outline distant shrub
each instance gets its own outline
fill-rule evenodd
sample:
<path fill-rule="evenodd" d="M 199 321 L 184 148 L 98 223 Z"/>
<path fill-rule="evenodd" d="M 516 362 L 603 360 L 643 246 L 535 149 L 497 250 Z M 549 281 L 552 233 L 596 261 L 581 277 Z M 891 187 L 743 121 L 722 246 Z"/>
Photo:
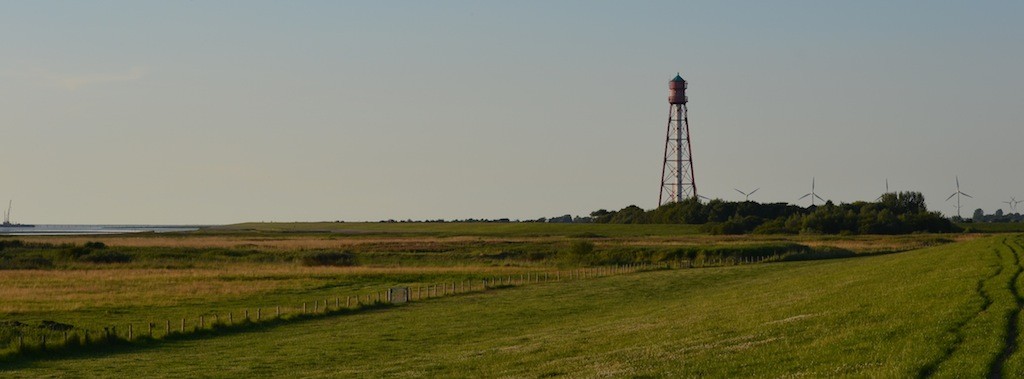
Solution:
<path fill-rule="evenodd" d="M 857 254 L 849 250 L 825 246 L 811 250 L 798 252 L 793 252 L 785 254 L 781 257 L 781 261 L 793 261 L 816 260 L 854 257 Z"/>
<path fill-rule="evenodd" d="M 585 256 L 591 254 L 593 251 L 595 246 L 592 242 L 584 241 L 574 241 L 570 247 L 570 254 L 577 256 Z"/>
<path fill-rule="evenodd" d="M 129 254 L 113 251 L 93 251 L 77 259 L 80 261 L 95 263 L 127 263 L 133 259 Z"/>
<path fill-rule="evenodd" d="M 356 258 L 354 254 L 350 252 L 321 252 L 309 252 L 301 258 L 302 264 L 306 266 L 352 266 L 356 264 Z"/>
<path fill-rule="evenodd" d="M 53 331 L 67 331 L 75 328 L 71 325 L 49 320 L 44 320 L 40 322 L 39 328 Z"/>
<path fill-rule="evenodd" d="M 582 233 L 577 233 L 569 235 L 569 237 L 578 238 L 606 238 L 606 236 L 599 234 L 591 232 L 580 232 Z"/>
<path fill-rule="evenodd" d="M 46 269 L 52 268 L 54 264 L 50 260 L 38 255 L 34 255 L 32 256 L 0 256 L 0 269 L 13 270 Z"/>
<path fill-rule="evenodd" d="M 567 248 L 564 247 L 557 253 L 558 259 L 564 263 L 571 264 L 590 264 L 598 260 L 594 253 L 595 245 L 591 242 L 584 240 L 578 240 L 571 242 Z"/>
<path fill-rule="evenodd" d="M 548 253 L 541 251 L 529 251 L 528 253 L 527 251 L 525 258 L 529 261 L 542 261 L 548 258 Z"/>
<path fill-rule="evenodd" d="M 24 246 L 24 242 L 20 240 L 14 239 L 16 240 L 0 240 L 0 251 L 2 251 L 6 248 L 17 248 L 22 247 Z"/>
<path fill-rule="evenodd" d="M 66 248 L 60 252 L 61 257 L 71 260 L 79 260 L 83 257 L 91 253 L 91 249 L 81 246 L 73 246 L 75 247 Z"/>
<path fill-rule="evenodd" d="M 89 241 L 84 244 L 85 249 L 95 249 L 97 250 L 104 249 L 107 247 L 103 242 L 93 241 Z"/>

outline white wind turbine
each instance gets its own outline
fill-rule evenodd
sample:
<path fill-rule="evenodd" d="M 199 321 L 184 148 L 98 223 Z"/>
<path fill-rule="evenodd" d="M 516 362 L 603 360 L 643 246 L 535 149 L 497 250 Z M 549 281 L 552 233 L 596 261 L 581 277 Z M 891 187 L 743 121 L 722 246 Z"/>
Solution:
<path fill-rule="evenodd" d="M 760 188 L 756 188 L 755 190 L 748 192 L 744 192 L 738 189 L 733 188 L 735 189 L 734 190 L 744 195 L 745 197 L 745 201 L 749 201 L 749 197 L 756 192 Z"/>
<path fill-rule="evenodd" d="M 798 201 L 808 197 L 810 197 L 811 202 L 811 206 L 814 206 L 814 199 L 816 198 L 821 201 L 824 202 L 826 201 L 816 194 L 815 189 L 815 179 L 816 178 L 812 177 L 812 183 L 811 192 L 802 196 L 798 199 Z"/>
<path fill-rule="evenodd" d="M 1018 204 L 1023 201 L 1016 200 L 1014 197 L 1011 197 L 1009 201 L 1003 201 L 1002 203 L 1008 204 L 1010 208 L 1011 212 L 1016 213 L 1017 211 L 1017 204 Z"/>
<path fill-rule="evenodd" d="M 885 192 L 877 198 L 876 197 L 876 202 L 877 202 L 881 201 L 885 194 L 886 194 L 890 193 L 888 180 L 886 177 L 885 182 Z"/>
<path fill-rule="evenodd" d="M 956 191 L 945 200 L 948 201 L 955 196 L 957 199 L 956 207 L 957 211 L 957 217 L 962 218 L 960 213 L 961 209 L 961 195 L 970 198 L 974 198 L 968 194 L 961 192 L 959 184 L 958 176 L 956 176 Z"/>

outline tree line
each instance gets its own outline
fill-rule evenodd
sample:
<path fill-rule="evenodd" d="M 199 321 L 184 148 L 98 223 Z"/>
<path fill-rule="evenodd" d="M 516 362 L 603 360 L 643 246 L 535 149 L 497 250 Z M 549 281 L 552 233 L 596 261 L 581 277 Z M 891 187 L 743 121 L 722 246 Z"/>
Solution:
<path fill-rule="evenodd" d="M 589 214 L 594 223 L 625 224 L 702 224 L 707 232 L 719 234 L 796 234 L 801 233 L 824 234 L 904 234 L 918 232 L 944 233 L 961 231 L 959 227 L 939 213 L 928 211 L 921 192 L 907 191 L 883 194 L 876 203 L 861 201 L 836 205 L 830 201 L 820 206 L 802 207 L 785 203 L 759 203 L 751 201 L 733 202 L 716 199 L 703 203 L 695 199 L 667 204 L 649 211 L 633 205 L 617 211 L 599 210 Z"/>

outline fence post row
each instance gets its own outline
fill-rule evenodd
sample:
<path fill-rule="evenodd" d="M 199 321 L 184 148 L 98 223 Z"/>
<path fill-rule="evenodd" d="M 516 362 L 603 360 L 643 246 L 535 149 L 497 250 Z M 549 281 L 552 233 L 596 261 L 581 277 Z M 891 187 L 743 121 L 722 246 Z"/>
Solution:
<path fill-rule="evenodd" d="M 513 275 L 500 276 L 480 279 L 479 291 L 486 291 L 491 287 L 505 285 L 513 286 L 562 280 L 560 270 L 556 270 L 553 276 L 551 272 L 534 272 L 520 273 L 516 280 Z M 427 298 L 471 292 L 476 290 L 473 279 L 423 286 L 416 286 L 415 293 L 407 288 L 406 301 L 424 300 L 424 289 Z M 601 277 L 625 273 L 630 273 L 652 269 L 654 265 L 639 263 L 632 264 L 583 268 L 567 271 L 569 280 Z M 776 255 L 769 256 L 733 257 L 726 259 L 720 257 L 700 261 L 702 265 L 751 264 L 778 259 Z M 394 298 L 390 288 L 385 299 L 380 290 L 366 294 L 366 304 L 385 302 L 392 303 Z M 103 329 L 107 340 L 119 338 L 115 326 Z M 195 331 L 206 330 L 205 315 L 199 315 Z M 135 341 L 134 324 L 128 322 L 127 341 Z M 677 260 L 674 267 L 671 262 L 665 263 L 664 268 L 668 269 L 684 267 L 683 260 Z M 154 322 L 147 322 L 147 335 L 153 339 Z M 323 304 L 323 314 L 330 313 L 329 298 L 325 298 Z M 186 333 L 187 317 L 182 317 L 179 332 Z M 171 334 L 170 320 L 165 318 L 165 337 Z M 18 334 L 18 348 L 24 351 L 24 335 Z M 40 334 L 40 348 L 46 350 L 46 334 Z M 262 308 L 256 308 L 256 322 L 262 321 Z M 320 301 L 315 299 L 313 313 L 320 313 Z M 346 296 L 345 308 L 352 308 L 352 296 Z M 84 332 L 84 343 L 89 344 L 91 339 L 87 328 Z M 228 325 L 234 325 L 233 312 L 228 312 Z M 340 297 L 334 297 L 335 308 L 341 310 Z M 281 308 L 279 304 L 275 309 L 276 318 L 281 319 Z M 302 314 L 308 314 L 307 302 L 302 302 Z M 245 321 L 250 321 L 249 309 L 243 311 Z M 67 331 L 62 331 L 65 346 L 69 340 Z M 687 258 L 685 267 L 694 267 L 694 262 Z M 214 313 L 214 327 L 219 321 L 219 316 Z M 356 295 L 357 306 L 362 304 L 360 295 Z"/>

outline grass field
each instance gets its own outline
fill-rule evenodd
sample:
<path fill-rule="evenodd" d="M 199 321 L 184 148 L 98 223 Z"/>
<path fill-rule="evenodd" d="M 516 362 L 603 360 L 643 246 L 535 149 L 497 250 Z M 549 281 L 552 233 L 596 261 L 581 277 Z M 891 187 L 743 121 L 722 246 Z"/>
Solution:
<path fill-rule="evenodd" d="M 988 233 L 1024 233 L 1024 223 L 963 223 L 958 226 L 975 232 Z"/>
<path fill-rule="evenodd" d="M 1021 238 L 1002 236 L 902 253 L 849 259 L 650 272 L 581 281 L 547 284 L 440 299 L 392 309 L 286 324 L 253 332 L 191 340 L 173 341 L 154 347 L 128 348 L 112 353 L 87 354 L 14 365 L 5 375 L 28 377 L 95 375 L 164 376 L 331 376 L 572 377 L 617 376 L 692 377 L 779 376 L 978 377 L 1019 372 L 1024 355 L 1014 349 L 1019 342 Z"/>
<path fill-rule="evenodd" d="M 291 233 L 324 233 L 366 235 L 375 235 L 466 236 L 520 237 L 555 236 L 591 236 L 616 237 L 692 235 L 700 233 L 700 225 L 670 224 L 650 225 L 606 224 L 511 223 L 374 223 L 362 222 L 360 223 L 248 223 L 217 227 L 203 230 L 207 233 L 255 232 L 272 233 L 278 232 Z"/>
<path fill-rule="evenodd" d="M 255 224 L 193 234 L 84 237 L 26 237 L 20 248 L 3 250 L 4 255 L 33 255 L 54 260 L 53 268 L 38 270 L 0 270 L 0 322 L 54 320 L 97 331 L 105 325 L 143 324 L 190 316 L 222 317 L 258 307 L 291 306 L 375 292 L 397 285 L 422 285 L 571 269 L 582 263 L 562 260 L 562 252 L 584 243 L 590 254 L 665 257 L 658 253 L 698 249 L 702 254 L 760 252 L 771 246 L 805 246 L 812 253 L 842 251 L 855 258 L 658 271 L 534 285 L 435 299 L 399 307 L 265 325 L 223 333 L 115 347 L 103 347 L 2 362 L 0 376 L 42 377 L 131 375 L 136 376 L 484 376 L 488 377 L 697 376 L 988 376 L 1024 371 L 1024 356 L 1015 349 L 1024 341 L 1020 332 L 1021 237 L 1010 235 L 813 236 L 729 237 L 622 228 L 526 228 L 509 231 L 500 224 L 473 225 L 463 236 L 449 225 L 341 223 L 349 229 L 328 231 L 317 226 Z M 130 262 L 100 264 L 66 259 L 67 251 L 96 238 L 108 246 L 103 251 L 131 256 Z M 309 266 L 299 263 L 306 253 L 340 249 L 368 258 L 351 267 Z M 15 337 L 0 325 L 0 341 Z M 551 254 L 526 255 L 535 248 Z"/>

